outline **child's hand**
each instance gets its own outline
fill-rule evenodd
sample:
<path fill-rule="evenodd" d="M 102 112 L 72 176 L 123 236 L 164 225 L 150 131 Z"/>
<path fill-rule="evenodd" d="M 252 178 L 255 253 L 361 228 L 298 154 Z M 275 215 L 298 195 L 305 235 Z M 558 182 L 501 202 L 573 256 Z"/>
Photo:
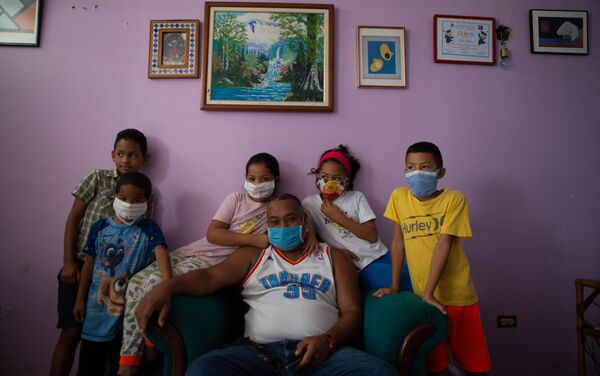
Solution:
<path fill-rule="evenodd" d="M 317 254 L 322 251 L 322 249 L 320 243 L 319 243 L 315 234 L 313 231 L 308 231 L 306 234 L 306 240 L 304 250 L 304 252 L 308 252 L 310 254 Z"/>
<path fill-rule="evenodd" d="M 266 233 L 262 234 L 258 234 L 254 235 L 255 239 L 251 245 L 257 248 L 263 249 L 269 246 L 269 240 L 268 235 L 269 234 Z"/>
<path fill-rule="evenodd" d="M 396 293 L 400 290 L 396 287 L 390 287 L 388 288 L 380 288 L 376 291 L 374 292 L 372 296 L 379 298 L 385 295 L 397 294 Z"/>
<path fill-rule="evenodd" d="M 321 206 L 321 212 L 326 216 L 333 221 L 337 223 L 340 223 L 340 218 L 344 219 L 345 215 L 338 206 L 332 203 L 331 201 L 327 200 L 323 200 L 323 202 Z"/>
<path fill-rule="evenodd" d="M 86 307 L 84 301 L 77 300 L 75 303 L 73 310 L 74 319 L 79 322 L 83 322 L 85 318 L 85 311 Z"/>
<path fill-rule="evenodd" d="M 61 270 L 60 276 L 62 281 L 66 283 L 74 283 L 78 281 L 80 277 L 80 271 L 77 265 L 74 261 L 68 261 L 70 262 L 65 262 Z"/>
<path fill-rule="evenodd" d="M 438 309 L 444 314 L 446 314 L 446 307 L 442 304 L 436 299 L 432 296 L 423 296 L 423 301 L 431 305 L 432 305 Z"/>

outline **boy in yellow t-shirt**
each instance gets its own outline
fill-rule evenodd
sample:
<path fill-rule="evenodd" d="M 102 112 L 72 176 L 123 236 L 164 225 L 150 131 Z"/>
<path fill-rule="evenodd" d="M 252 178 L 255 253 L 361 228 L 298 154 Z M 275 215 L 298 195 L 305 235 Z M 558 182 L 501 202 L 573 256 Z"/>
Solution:
<path fill-rule="evenodd" d="M 405 174 L 409 187 L 397 187 L 392 193 L 384 216 L 395 222 L 392 246 L 392 263 L 393 267 L 392 286 L 378 290 L 373 294 L 378 297 L 398 292 L 401 267 L 406 257 L 414 292 L 426 302 L 436 307 L 449 316 L 449 336 L 427 355 L 428 372 L 443 375 L 448 374 L 448 346 L 452 351 L 454 360 L 469 374 L 484 374 L 491 369 L 491 363 L 481 322 L 477 295 L 470 277 L 470 267 L 460 243 L 460 238 L 467 238 L 472 236 L 469 222 L 467 200 L 461 192 L 437 188 L 437 181 L 445 175 L 441 153 L 437 146 L 428 142 L 419 142 L 409 147 L 406 154 L 406 167 Z"/>

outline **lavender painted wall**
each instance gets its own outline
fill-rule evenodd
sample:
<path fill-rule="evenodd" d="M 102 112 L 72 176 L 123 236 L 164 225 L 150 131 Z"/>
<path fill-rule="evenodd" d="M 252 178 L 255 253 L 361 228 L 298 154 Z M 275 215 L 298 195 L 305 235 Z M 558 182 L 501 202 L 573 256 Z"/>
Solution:
<path fill-rule="evenodd" d="M 600 85 L 600 39 L 594 27 L 600 20 L 600 2 L 588 0 L 420 1 L 393 0 L 377 1 L 345 0 L 335 2 L 335 112 L 331 114 L 200 112 L 200 80 L 147 80 L 148 25 L 150 19 L 203 18 L 202 1 L 117 0 L 45 1 L 40 48 L 0 47 L 0 158 L 6 162 L 0 180 L 2 259 L 0 266 L 0 368 L 5 375 L 46 374 L 56 337 L 56 275 L 61 264 L 64 223 L 73 199 L 69 193 L 88 169 L 111 166 L 109 153 L 115 132 L 126 127 L 138 127 L 149 136 L 151 159 L 145 170 L 159 189 L 157 215 L 172 249 L 203 236 L 208 222 L 225 194 L 241 188 L 245 159 L 255 152 L 268 151 L 281 158 L 284 190 L 304 196 L 314 191 L 313 179 L 306 175 L 323 150 L 340 142 L 348 143 L 364 165 L 355 185 L 366 194 L 376 213 L 382 214 L 391 189 L 402 183 L 403 152 L 410 143 L 426 139 L 439 144 L 444 155 L 448 172 L 441 185 L 464 191 L 470 200 L 474 238 L 465 244 L 481 302 L 483 319 L 497 375 L 543 374 L 550 375 L 574 374 L 576 366 L 574 277 L 600 278 L 600 259 L 595 240 L 600 204 L 596 196 L 600 178 L 597 170 L 600 109 L 597 90 Z M 509 46 L 514 59 L 511 69 L 432 63 L 432 15 L 437 13 L 496 17 L 497 22 L 510 25 L 517 35 Z M 408 88 L 404 90 L 356 89 L 355 78 L 355 34 L 357 25 L 406 26 L 408 39 Z M 588 57 L 529 54 L 528 10 L 532 8 L 589 9 L 590 53 Z M 497 314 L 516 314 L 519 318 L 518 330 L 500 330 L 494 327 Z M 380 216 L 378 223 L 381 237 L 389 244 L 392 225 Z"/>

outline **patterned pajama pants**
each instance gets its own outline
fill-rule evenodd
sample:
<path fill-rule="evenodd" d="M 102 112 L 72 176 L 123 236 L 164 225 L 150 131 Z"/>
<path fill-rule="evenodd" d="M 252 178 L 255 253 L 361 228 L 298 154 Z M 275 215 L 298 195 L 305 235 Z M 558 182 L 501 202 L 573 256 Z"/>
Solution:
<path fill-rule="evenodd" d="M 133 276 L 130 280 L 127 289 L 125 310 L 123 326 L 123 340 L 120 353 L 121 356 L 120 365 L 131 366 L 135 366 L 140 365 L 144 342 L 144 337 L 139 328 L 135 315 L 135 311 L 141 299 L 146 295 L 157 285 L 162 281 L 162 276 L 156 261 L 144 269 Z M 210 264 L 194 256 L 186 257 L 177 251 L 170 252 L 170 258 L 173 277 L 178 276 L 196 270 L 210 267 Z"/>

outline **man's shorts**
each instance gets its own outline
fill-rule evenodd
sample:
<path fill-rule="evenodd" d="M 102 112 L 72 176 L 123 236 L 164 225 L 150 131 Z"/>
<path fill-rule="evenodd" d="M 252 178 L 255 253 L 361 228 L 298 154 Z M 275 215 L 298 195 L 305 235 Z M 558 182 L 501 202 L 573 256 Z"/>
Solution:
<path fill-rule="evenodd" d="M 475 373 L 488 372 L 492 366 L 480 317 L 479 303 L 468 306 L 446 306 L 449 324 L 448 337 L 434 348 L 427 356 L 427 365 L 429 373 L 436 373 L 445 370 L 448 366 L 448 346 L 451 349 L 453 358 L 459 366 L 468 372 Z"/>
<path fill-rule="evenodd" d="M 67 329 L 77 327 L 81 327 L 83 324 L 75 320 L 72 312 L 76 301 L 79 284 L 79 281 L 72 283 L 67 283 L 62 281 L 60 275 L 62 268 L 57 277 L 58 283 L 58 318 L 57 329 Z M 81 272 L 82 263 L 78 261 L 78 266 Z"/>

